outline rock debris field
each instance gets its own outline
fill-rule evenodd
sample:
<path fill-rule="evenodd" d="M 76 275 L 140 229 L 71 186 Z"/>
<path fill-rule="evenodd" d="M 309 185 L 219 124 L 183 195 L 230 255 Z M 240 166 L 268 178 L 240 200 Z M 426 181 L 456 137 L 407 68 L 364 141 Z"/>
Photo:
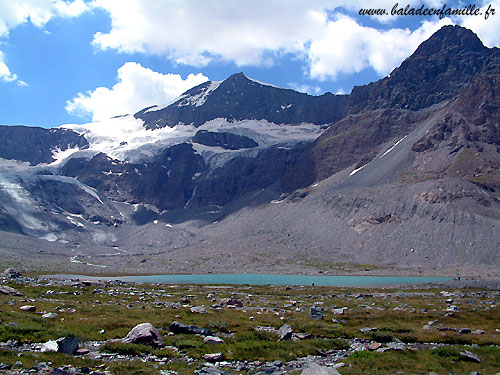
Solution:
<path fill-rule="evenodd" d="M 377 373 L 424 374 L 500 374 L 500 292 L 492 285 L 437 285 L 363 289 L 304 286 L 247 286 L 136 284 L 118 281 L 52 280 L 24 276 L 14 269 L 5 270 L 0 279 L 0 374 L 163 374 L 354 374 Z"/>

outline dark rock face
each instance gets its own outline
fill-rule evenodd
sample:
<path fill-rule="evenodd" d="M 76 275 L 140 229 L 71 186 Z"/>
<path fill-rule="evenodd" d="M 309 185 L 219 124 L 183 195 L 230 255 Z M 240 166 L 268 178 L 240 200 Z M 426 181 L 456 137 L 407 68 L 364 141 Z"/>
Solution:
<path fill-rule="evenodd" d="M 387 77 L 365 86 L 355 87 L 349 97 L 346 112 L 352 114 L 384 108 L 418 110 L 432 105 L 453 97 L 488 63 L 492 54 L 498 54 L 498 51 L 487 49 L 472 31 L 458 26 L 445 26 L 418 47 L 416 51 Z"/>
<path fill-rule="evenodd" d="M 255 141 L 247 137 L 239 135 L 232 134 L 227 132 L 212 132 L 204 130 L 199 130 L 192 139 L 192 143 L 193 142 L 212 147 L 217 146 L 230 150 L 236 150 L 244 148 L 251 148 L 259 146 Z"/>
<path fill-rule="evenodd" d="M 88 141 L 82 136 L 73 131 L 65 129 L 47 129 L 34 127 L 20 126 L 0 126 L 0 157 L 9 160 L 16 160 L 28 162 L 32 165 L 36 165 L 42 163 L 50 163 L 54 161 L 52 151 L 57 148 L 62 151 L 71 148 L 78 147 L 81 149 L 88 147 Z"/>
<path fill-rule="evenodd" d="M 178 123 L 191 124 L 197 127 L 208 121 L 218 118 L 225 118 L 229 120 L 245 120 L 249 119 L 264 120 L 278 124 L 299 124 L 305 122 L 316 124 L 329 124 L 338 121 L 342 116 L 347 99 L 347 95 L 334 95 L 330 93 L 315 97 L 288 89 L 283 89 L 261 84 L 247 78 L 242 72 L 231 76 L 220 84 L 215 90 L 211 91 L 212 82 L 207 82 L 187 91 L 178 101 L 161 110 L 153 111 L 148 108 L 137 113 L 134 117 L 144 119 L 146 128 L 151 129 L 177 125 Z M 201 98 L 204 105 L 199 105 Z"/>
<path fill-rule="evenodd" d="M 432 116 L 431 106 L 452 99 L 456 104 L 450 104 L 447 113 L 435 126 L 413 145 L 413 151 L 420 152 L 436 149 L 438 143 L 445 142 L 453 145 L 454 153 L 463 148 L 467 140 L 482 139 L 491 145 L 499 142 L 498 115 L 498 101 L 495 97 L 494 83 L 500 55 L 499 50 L 486 48 L 472 31 L 457 26 L 445 26 L 422 44 L 419 48 L 386 78 L 368 85 L 354 88 L 349 98 L 344 118 L 326 130 L 298 160 L 296 165 L 288 171 L 283 183 L 283 188 L 288 191 L 307 186 L 315 181 L 322 180 L 352 165 L 359 168 L 373 159 L 383 144 L 394 138 L 401 138 L 420 126 Z M 470 94 L 464 94 L 464 86 Z M 453 134 L 455 139 L 450 142 Z"/>
<path fill-rule="evenodd" d="M 300 143 L 290 147 L 278 146 L 266 148 L 253 157 L 244 155 L 233 158 L 220 167 L 211 170 L 201 156 L 195 152 L 191 144 L 183 143 L 163 150 L 158 156 L 148 163 L 134 164 L 112 159 L 104 154 L 98 154 L 89 161 L 79 158 L 70 159 L 61 170 L 63 174 L 73 177 L 77 177 L 79 181 L 103 192 L 112 199 L 132 203 L 145 203 L 152 204 L 163 210 L 173 210 L 185 207 L 194 208 L 215 205 L 224 205 L 246 194 L 278 184 L 285 172 L 298 158 L 307 144 Z"/>

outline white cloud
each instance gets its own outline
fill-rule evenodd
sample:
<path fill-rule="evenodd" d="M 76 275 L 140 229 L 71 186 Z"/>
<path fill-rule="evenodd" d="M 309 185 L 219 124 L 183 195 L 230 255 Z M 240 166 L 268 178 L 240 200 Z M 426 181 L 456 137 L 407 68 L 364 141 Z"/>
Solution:
<path fill-rule="evenodd" d="M 99 87 L 84 94 L 80 93 L 71 101 L 67 101 L 66 110 L 71 114 L 83 117 L 91 116 L 93 121 L 97 121 L 120 115 L 137 112 L 141 109 L 154 104 L 164 104 L 170 102 L 185 91 L 208 80 L 203 74 L 189 74 L 185 80 L 178 74 L 162 74 L 133 62 L 128 62 L 118 69 L 118 81 L 111 89 L 104 87 Z"/>
<path fill-rule="evenodd" d="M 239 65 L 265 65 L 272 63 L 272 55 L 289 52 L 298 53 L 305 52 L 305 44 L 314 35 L 321 33 L 326 15 L 324 10 L 331 2 L 327 0 L 313 0 L 309 1 L 289 0 L 270 1 L 266 0 L 245 0 L 239 1 L 209 0 L 172 1 L 166 0 L 96 0 L 94 5 L 108 11 L 112 20 L 111 29 L 108 33 L 96 33 L 94 39 L 94 45 L 102 50 L 113 49 L 128 53 L 138 52 L 169 56 L 174 62 L 196 66 L 203 66 L 215 60 L 231 61 Z"/>
<path fill-rule="evenodd" d="M 37 27 L 43 27 L 51 19 L 56 16 L 71 17 L 75 17 L 92 8 L 82 0 L 67 1 L 63 0 L 0 0 L 0 38 L 4 38 L 8 36 L 11 29 L 29 21 Z M 0 79 L 9 82 L 15 82 L 24 87 L 26 83 L 18 78 L 16 74 L 12 73 L 4 60 L 2 51 L 0 51 Z"/>
<path fill-rule="evenodd" d="M 451 23 L 450 19 L 444 19 L 435 23 L 425 22 L 417 29 L 413 31 L 406 29 L 390 29 L 386 31 L 359 25 L 354 19 L 341 14 L 336 20 L 328 21 L 325 32 L 322 37 L 312 41 L 309 49 L 310 77 L 321 80 L 330 79 L 336 79 L 339 74 L 343 73 L 347 74 L 356 73 L 370 67 L 382 76 L 387 74 L 396 67 L 417 48 L 419 44 L 429 37 L 443 25 Z"/>
<path fill-rule="evenodd" d="M 487 47 L 500 46 L 500 24 L 499 20 L 500 16 L 500 0 L 483 0 L 481 3 L 483 16 L 479 17 L 463 17 L 460 23 L 461 25 L 474 31 Z M 496 13 L 490 15 L 487 20 L 485 17 L 487 10 L 492 8 Z"/>
<path fill-rule="evenodd" d="M 387 27 L 388 24 L 401 17 L 370 17 L 386 26 L 382 29 L 364 26 L 353 18 L 342 14 L 357 14 L 361 8 L 384 8 L 389 12 L 395 4 L 394 0 L 380 0 L 376 2 L 365 0 L 340 0 L 333 2 L 329 0 L 242 0 L 238 1 L 216 0 L 195 0 L 185 1 L 163 0 L 95 0 L 93 5 L 108 12 L 112 20 L 110 32 L 99 32 L 94 35 L 93 45 L 100 50 L 112 49 L 126 53 L 142 53 L 164 56 L 177 63 L 201 67 L 216 61 L 230 61 L 238 65 L 271 66 L 277 57 L 287 52 L 308 64 L 307 73 L 312 79 L 334 79 L 341 73 L 350 74 L 371 67 L 381 75 L 387 74 L 402 62 L 423 41 L 444 24 L 451 23 L 449 19 L 421 18 L 422 24 L 415 30 Z M 473 26 L 488 44 L 500 45 L 500 23 L 478 17 L 462 17 L 454 21 Z M 445 4 L 445 0 L 427 0 L 424 4 L 428 7 L 438 8 Z M 413 2 L 412 6 L 419 5 L 423 2 Z M 494 0 L 492 4 L 497 5 L 500 0 Z"/>

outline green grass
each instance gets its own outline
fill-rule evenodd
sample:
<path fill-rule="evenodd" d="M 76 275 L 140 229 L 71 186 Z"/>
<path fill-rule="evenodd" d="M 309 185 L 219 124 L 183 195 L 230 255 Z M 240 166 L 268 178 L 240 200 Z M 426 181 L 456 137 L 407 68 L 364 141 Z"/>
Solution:
<path fill-rule="evenodd" d="M 0 341 L 16 340 L 22 343 L 38 343 L 71 335 L 82 341 L 92 340 L 101 341 L 122 338 L 137 324 L 150 321 L 160 332 L 166 344 L 177 347 L 180 353 L 167 349 L 156 349 L 149 346 L 108 342 L 100 348 L 101 352 L 129 355 L 139 358 L 145 355 L 154 355 L 166 359 L 164 364 L 144 363 L 140 360 L 107 362 L 103 360 L 93 361 L 84 358 L 56 353 L 24 353 L 20 358 L 15 351 L 0 350 L 0 362 L 14 365 L 20 359 L 26 369 L 40 362 L 52 362 L 54 367 L 65 364 L 95 368 L 102 364 L 115 374 L 157 374 L 161 369 L 178 371 L 179 374 L 192 374 L 206 353 L 222 352 L 227 360 L 252 361 L 288 361 L 308 355 L 318 355 L 325 351 L 347 348 L 349 338 L 365 338 L 383 343 L 397 339 L 407 342 L 429 342 L 451 344 L 437 349 L 399 352 L 357 352 L 347 359 L 341 374 L 382 374 L 413 369 L 411 373 L 469 373 L 476 370 L 486 374 L 500 371 L 500 334 L 496 333 L 500 308 L 491 308 L 489 301 L 500 299 L 496 294 L 479 295 L 473 290 L 457 291 L 454 301 L 461 309 L 452 316 L 443 316 L 447 304 L 437 289 L 412 290 L 400 295 L 397 289 L 383 291 L 391 297 L 380 298 L 376 294 L 381 290 L 362 290 L 373 297 L 356 298 L 361 290 L 352 288 L 261 286 L 230 286 L 221 288 L 195 285 L 166 286 L 133 285 L 77 288 L 57 285 L 35 286 L 8 284 L 24 293 L 25 297 L 0 296 Z M 201 337 L 194 335 L 169 335 L 168 327 L 173 320 L 211 329 L 224 339 L 224 344 L 206 345 Z M 278 342 L 276 334 L 255 330 L 256 326 L 269 326 L 277 329 L 285 323 L 290 324 L 294 332 L 309 334 L 312 338 L 295 341 L 290 340 Z M 208 314 L 191 313 L 189 308 L 174 309 L 156 303 L 179 302 L 183 296 L 188 296 L 192 305 L 206 305 Z M 244 309 L 210 309 L 212 297 L 218 301 L 233 295 L 243 301 Z M 440 324 L 446 327 L 481 329 L 487 333 L 462 335 L 456 332 L 437 330 Z M 457 351 L 471 350 L 481 358 L 481 364 L 466 362 L 457 357 Z M 309 319 L 309 310 L 313 304 L 324 308 L 324 319 L 318 321 Z M 37 306 L 37 313 L 20 311 L 19 306 L 30 304 Z M 333 315 L 331 306 L 348 307 L 344 315 Z M 41 319 L 41 311 L 59 313 L 56 319 Z M 378 327 L 376 332 L 360 333 L 361 327 Z M 437 321 L 429 331 L 421 328 L 430 320 Z M 185 355 L 193 359 L 193 365 L 186 362 Z M 112 295 L 102 294 L 101 290 L 114 291 Z M 472 349 L 463 345 L 476 345 Z M 372 306 L 370 310 L 360 305 Z"/>

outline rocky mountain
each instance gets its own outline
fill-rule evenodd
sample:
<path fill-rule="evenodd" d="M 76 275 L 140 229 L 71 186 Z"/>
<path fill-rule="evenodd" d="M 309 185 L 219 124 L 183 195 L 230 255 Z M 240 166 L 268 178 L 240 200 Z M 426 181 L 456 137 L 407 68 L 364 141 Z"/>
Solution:
<path fill-rule="evenodd" d="M 135 117 L 144 120 L 145 127 L 149 129 L 159 128 L 167 126 L 172 127 L 179 123 L 190 124 L 199 127 L 208 121 L 220 118 L 225 118 L 229 121 L 254 120 L 265 120 L 277 124 L 293 124 L 310 123 L 320 125 L 334 123 L 342 117 L 347 99 L 347 95 L 334 95 L 329 93 L 319 96 L 312 96 L 287 89 L 279 88 L 250 79 L 242 73 L 237 73 L 222 82 L 206 82 L 189 90 L 168 107 L 149 107 L 137 113 Z"/>
<path fill-rule="evenodd" d="M 114 118 L 97 124 L 69 125 L 50 130 L 15 127 L 0 127 L 9 137 L 40 151 L 35 155 L 0 138 L 0 211 L 1 249 L 8 258 L 29 258 L 33 243 L 56 259 L 70 258 L 64 269 L 96 271 L 97 265 L 118 270 L 157 272 L 307 272 L 320 268 L 341 272 L 344 263 L 365 264 L 424 272 L 438 268 L 450 273 L 474 269 L 497 269 L 500 262 L 498 227 L 500 218 L 500 144 L 499 113 L 500 51 L 486 48 L 472 31 L 456 26 L 445 26 L 426 41 L 387 77 L 364 86 L 354 88 L 350 95 L 311 96 L 257 82 L 239 73 L 221 82 L 208 82 L 191 89 L 167 106 L 151 106 L 133 115 Z"/>

